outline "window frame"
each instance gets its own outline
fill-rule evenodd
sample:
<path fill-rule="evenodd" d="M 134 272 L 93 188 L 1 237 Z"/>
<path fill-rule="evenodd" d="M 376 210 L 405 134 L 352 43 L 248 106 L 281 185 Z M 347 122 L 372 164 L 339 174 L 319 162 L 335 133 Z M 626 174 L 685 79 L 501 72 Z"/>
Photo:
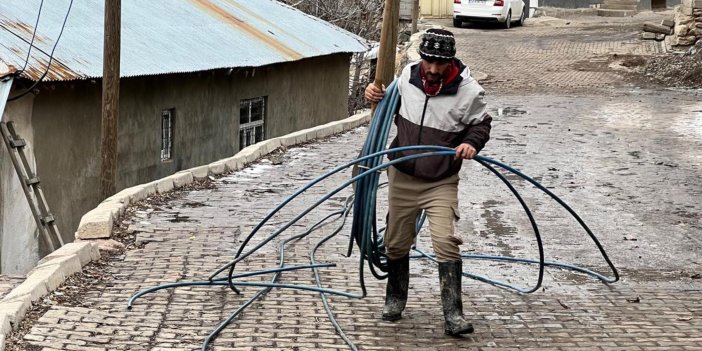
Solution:
<path fill-rule="evenodd" d="M 173 161 L 174 151 L 175 125 L 175 108 L 170 108 L 161 110 L 161 136 L 160 159 L 162 163 Z"/>
<path fill-rule="evenodd" d="M 262 141 L 266 140 L 266 136 L 265 125 L 267 108 L 267 95 L 253 98 L 240 100 L 239 131 L 239 150 Z M 260 113 L 254 116 L 254 106 L 260 102 Z M 247 111 L 244 116 L 243 111 Z M 259 116 L 261 118 L 254 119 Z"/>

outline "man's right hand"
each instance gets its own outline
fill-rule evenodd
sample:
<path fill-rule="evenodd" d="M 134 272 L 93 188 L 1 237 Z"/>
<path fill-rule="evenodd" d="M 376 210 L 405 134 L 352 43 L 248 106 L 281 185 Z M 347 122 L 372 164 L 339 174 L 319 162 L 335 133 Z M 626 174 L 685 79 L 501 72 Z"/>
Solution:
<path fill-rule="evenodd" d="M 382 100 L 384 96 L 386 87 L 383 84 L 382 88 L 378 87 L 375 83 L 370 83 L 365 90 L 365 92 L 364 96 L 366 100 L 373 103 L 377 103 Z"/>

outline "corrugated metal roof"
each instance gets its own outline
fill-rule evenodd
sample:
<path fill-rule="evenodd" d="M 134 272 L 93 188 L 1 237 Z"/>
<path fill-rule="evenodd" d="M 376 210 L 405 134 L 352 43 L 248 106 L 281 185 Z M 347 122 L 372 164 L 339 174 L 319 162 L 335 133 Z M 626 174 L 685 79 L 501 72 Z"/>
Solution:
<path fill-rule="evenodd" d="M 3 62 L 0 59 L 0 81 L 6 76 L 15 73 L 16 69 L 13 67 L 8 66 Z"/>
<path fill-rule="evenodd" d="M 366 51 L 365 40 L 342 29 L 273 0 L 122 0 L 121 77 L 200 71 L 220 68 L 243 67 L 255 67 L 336 53 Z M 50 72 L 45 79 L 49 81 L 94 78 L 102 75 L 104 2 L 100 0 L 75 0 L 62 37 L 56 49 Z M 31 38 L 40 0 L 1 0 L 0 5 L 0 61 L 18 69 L 23 66 Z M 28 67 L 22 75 L 36 81 L 45 70 L 54 41 L 58 35 L 70 0 L 50 0 L 45 1 Z"/>

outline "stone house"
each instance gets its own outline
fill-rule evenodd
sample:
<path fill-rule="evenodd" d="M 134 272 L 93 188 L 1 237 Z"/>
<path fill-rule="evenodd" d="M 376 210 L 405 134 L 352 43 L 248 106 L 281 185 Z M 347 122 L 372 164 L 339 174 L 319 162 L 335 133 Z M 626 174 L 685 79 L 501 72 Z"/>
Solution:
<path fill-rule="evenodd" d="M 353 34 L 273 0 L 188 0 L 156 1 L 122 0 L 120 107 L 116 185 L 118 190 L 164 177 L 181 170 L 229 157 L 244 147 L 262 140 L 347 117 L 349 66 L 352 53 L 366 50 L 365 42 Z M 81 216 L 100 202 L 101 81 L 103 48 L 103 1 L 75 1 L 46 76 L 31 94 L 7 104 L 2 121 L 13 121 L 18 132 L 29 144 L 29 157 L 41 179 L 43 189 L 65 242 L 71 241 Z M 34 236 L 36 228 L 4 144 L 0 149 L 0 261 L 3 273 L 27 272 L 47 251 Z M 0 2 L 0 64 L 16 69 L 23 68 L 29 48 L 41 0 L 8 0 Z M 18 94 L 38 80 L 47 68 L 49 56 L 69 5 L 69 0 L 45 0 L 27 68 L 15 77 L 10 96 Z"/>

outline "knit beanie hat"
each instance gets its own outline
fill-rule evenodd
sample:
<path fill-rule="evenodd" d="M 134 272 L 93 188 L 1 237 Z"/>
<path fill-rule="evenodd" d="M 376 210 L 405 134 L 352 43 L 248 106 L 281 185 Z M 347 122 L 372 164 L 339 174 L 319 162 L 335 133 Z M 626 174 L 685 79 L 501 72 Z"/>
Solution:
<path fill-rule="evenodd" d="M 449 31 L 441 29 L 428 29 L 423 35 L 421 44 L 418 51 L 422 59 L 433 61 L 447 61 L 453 59 L 456 52 L 454 35 Z"/>

